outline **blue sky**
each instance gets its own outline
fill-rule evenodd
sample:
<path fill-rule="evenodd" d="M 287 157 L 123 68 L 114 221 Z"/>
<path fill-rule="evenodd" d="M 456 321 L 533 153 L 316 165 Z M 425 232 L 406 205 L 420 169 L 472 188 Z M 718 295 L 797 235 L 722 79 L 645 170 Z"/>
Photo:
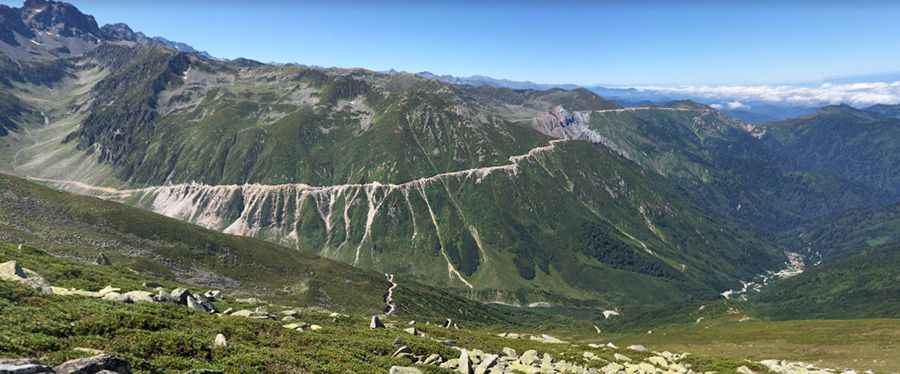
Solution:
<path fill-rule="evenodd" d="M 74 5 L 97 18 L 99 23 L 125 22 L 138 31 L 184 42 L 224 58 L 246 57 L 268 62 L 294 62 L 323 66 L 364 67 L 376 70 L 426 71 L 463 76 L 480 74 L 494 77 L 547 83 L 608 84 L 736 84 L 815 81 L 830 77 L 900 71 L 900 2 L 878 1 L 756 2 L 706 1 L 616 2 L 460 1 L 432 2 L 402 1 L 374 2 L 352 1 L 241 1 L 179 0 L 131 1 L 73 0 Z M 4 4 L 19 6 L 21 1 L 0 0 Z"/>

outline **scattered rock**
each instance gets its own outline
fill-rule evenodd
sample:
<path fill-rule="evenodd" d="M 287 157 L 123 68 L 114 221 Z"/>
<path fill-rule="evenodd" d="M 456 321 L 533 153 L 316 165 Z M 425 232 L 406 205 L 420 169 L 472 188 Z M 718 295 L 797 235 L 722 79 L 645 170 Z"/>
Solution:
<path fill-rule="evenodd" d="M 606 320 L 607 319 L 611 318 L 610 317 L 618 316 L 621 314 L 617 311 L 613 310 L 606 310 L 602 312 L 602 314 Z"/>
<path fill-rule="evenodd" d="M 554 372 L 553 365 L 553 361 L 552 357 L 548 353 L 544 353 L 544 354 L 541 361 L 541 372 L 544 373 L 552 373 Z"/>
<path fill-rule="evenodd" d="M 617 353 L 614 354 L 614 359 L 617 361 L 631 362 L 632 360 L 628 357 L 624 355 Z"/>
<path fill-rule="evenodd" d="M 121 288 L 115 288 L 109 285 L 108 285 L 96 293 L 98 293 L 100 296 L 101 297 L 105 296 L 106 294 L 114 292 L 118 293 L 121 292 Z"/>
<path fill-rule="evenodd" d="M 210 301 L 214 301 L 218 299 L 221 295 L 221 291 L 219 290 L 209 290 L 202 295 Z"/>
<path fill-rule="evenodd" d="M 70 289 L 52 286 L 51 285 L 51 290 L 53 295 L 62 296 L 74 296 L 91 297 L 98 298 L 100 297 L 99 293 L 84 290 L 76 289 Z"/>
<path fill-rule="evenodd" d="M 222 334 L 217 334 L 215 337 L 213 345 L 214 348 L 226 348 L 228 344 L 227 343 L 226 337 Z"/>
<path fill-rule="evenodd" d="M 535 363 L 538 359 L 538 352 L 534 350 L 528 350 L 523 353 L 521 357 L 519 357 L 519 362 L 523 363 L 522 364 L 530 366 Z"/>
<path fill-rule="evenodd" d="M 422 333 L 414 327 L 410 327 L 403 330 L 405 332 L 412 335 L 417 336 L 421 335 Z"/>
<path fill-rule="evenodd" d="M 389 374 L 422 374 L 422 371 L 414 367 L 410 367 L 392 366 L 389 370 Z"/>
<path fill-rule="evenodd" d="M 109 258 L 102 252 L 99 252 L 95 260 L 95 264 L 104 266 L 108 266 L 112 264 Z"/>
<path fill-rule="evenodd" d="M 486 354 L 482 356 L 481 361 L 475 369 L 475 374 L 486 374 L 490 368 L 494 367 L 497 362 L 498 356 L 491 354 Z"/>
<path fill-rule="evenodd" d="M 739 374 L 755 374 L 755 372 L 746 366 L 741 366 L 736 369 L 736 373 Z"/>
<path fill-rule="evenodd" d="M 373 315 L 371 318 L 370 325 L 369 324 L 370 329 L 386 328 L 381 320 L 377 315 Z"/>
<path fill-rule="evenodd" d="M 401 355 L 402 354 L 410 354 L 412 353 L 411 349 L 407 346 L 403 346 L 399 347 L 391 356 L 392 357 L 397 357 Z"/>
<path fill-rule="evenodd" d="M 335 312 L 332 312 L 329 316 L 333 321 L 337 322 L 337 320 L 341 319 L 345 319 L 349 318 L 349 315 L 344 314 Z"/>
<path fill-rule="evenodd" d="M 426 365 L 435 365 L 439 364 L 443 362 L 443 358 L 438 354 L 435 353 L 430 355 L 424 360 L 423 364 Z"/>
<path fill-rule="evenodd" d="M 171 298 L 175 302 L 179 304 L 187 304 L 187 300 L 190 295 L 190 291 L 185 288 L 177 288 L 172 290 L 170 294 Z"/>
<path fill-rule="evenodd" d="M 154 296 L 154 298 L 157 302 L 164 303 L 174 302 L 174 300 L 171 296 L 171 293 L 166 291 L 165 289 L 159 288 L 157 290 L 157 295 Z"/>
<path fill-rule="evenodd" d="M 128 298 L 128 301 L 134 303 L 151 303 L 155 302 L 154 298 L 152 293 L 144 291 L 131 291 L 122 295 Z"/>
<path fill-rule="evenodd" d="M 161 284 L 157 282 L 149 281 L 141 283 L 145 289 L 146 288 L 154 289 L 162 287 L 162 284 Z"/>
<path fill-rule="evenodd" d="M 126 296 L 117 292 L 109 292 L 102 297 L 103 300 L 106 300 L 125 303 L 130 301 L 130 299 Z"/>
<path fill-rule="evenodd" d="M 533 335 L 529 338 L 534 341 L 538 341 L 543 343 L 558 344 L 562 344 L 566 343 L 566 342 L 554 337 L 549 335 L 544 334 L 540 336 L 535 336 Z"/>
<path fill-rule="evenodd" d="M 450 328 L 452 325 L 452 320 L 448 318 L 448 320 L 447 318 L 442 326 L 444 328 Z"/>
<path fill-rule="evenodd" d="M 0 264 L 0 279 L 17 282 L 32 288 L 41 290 L 44 294 L 52 294 L 52 290 L 49 283 L 42 277 L 35 272 L 22 267 L 15 261 L 8 261 Z"/>
<path fill-rule="evenodd" d="M 188 308 L 208 313 L 215 313 L 215 308 L 207 299 L 200 295 L 189 295 L 187 298 L 187 304 Z"/>
<path fill-rule="evenodd" d="M 129 363 L 123 359 L 118 357 L 106 354 L 102 354 L 95 356 L 86 358 L 70 360 L 54 368 L 57 374 L 88 374 L 97 373 L 105 370 L 119 374 L 131 374 L 131 369 Z"/>
<path fill-rule="evenodd" d="M 314 324 L 312 324 L 308 326 L 311 331 L 317 331 L 322 330 L 322 326 Z"/>
<path fill-rule="evenodd" d="M 239 303 L 255 305 L 262 304 L 262 301 L 257 298 L 251 297 L 249 298 L 241 298 L 235 299 L 235 302 Z"/>
<path fill-rule="evenodd" d="M 40 363 L 36 360 L 32 359 L 0 359 L 0 373 L 19 374 L 33 374 L 54 373 L 53 369 Z"/>
<path fill-rule="evenodd" d="M 642 345 L 630 345 L 632 346 L 628 346 L 627 349 L 630 350 L 638 352 L 647 352 L 648 350 L 647 348 Z"/>
<path fill-rule="evenodd" d="M 599 370 L 605 374 L 613 374 L 618 373 L 626 368 L 624 366 L 617 363 L 610 363 Z"/>
<path fill-rule="evenodd" d="M 518 357 L 516 350 L 513 349 L 508 347 L 504 347 L 503 349 L 502 347 L 502 351 L 505 356 L 510 358 L 517 359 Z"/>
<path fill-rule="evenodd" d="M 669 365 L 666 359 L 662 357 L 658 356 L 653 356 L 646 359 L 648 360 L 646 361 L 658 367 L 665 369 L 667 369 Z"/>
<path fill-rule="evenodd" d="M 298 310 L 294 309 L 287 309 L 289 310 L 284 310 L 279 313 L 285 316 L 295 317 L 301 314 L 302 313 Z"/>
<path fill-rule="evenodd" d="M 463 349 L 460 354 L 460 356 L 458 360 L 458 364 L 457 371 L 463 374 L 472 374 L 473 370 L 472 367 L 472 361 L 470 358 L 469 352 L 467 350 Z"/>
<path fill-rule="evenodd" d="M 302 322 L 298 322 L 296 323 L 291 323 L 283 325 L 282 327 L 287 329 L 294 330 L 303 331 L 303 329 L 308 326 L 304 323 Z"/>

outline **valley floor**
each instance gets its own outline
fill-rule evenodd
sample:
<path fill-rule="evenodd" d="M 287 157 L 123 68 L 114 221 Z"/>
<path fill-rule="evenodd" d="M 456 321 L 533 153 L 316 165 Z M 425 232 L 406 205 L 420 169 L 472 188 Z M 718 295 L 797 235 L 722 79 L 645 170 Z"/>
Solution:
<path fill-rule="evenodd" d="M 696 324 L 686 324 L 657 329 L 651 334 L 637 334 L 623 337 L 614 341 L 622 345 L 633 344 L 644 344 L 660 350 L 687 351 L 712 357 L 745 358 L 756 360 L 777 359 L 808 362 L 820 367 L 851 368 L 859 372 L 871 370 L 877 373 L 900 373 L 900 319 L 866 319 L 855 320 L 744 321 L 718 320 Z"/>

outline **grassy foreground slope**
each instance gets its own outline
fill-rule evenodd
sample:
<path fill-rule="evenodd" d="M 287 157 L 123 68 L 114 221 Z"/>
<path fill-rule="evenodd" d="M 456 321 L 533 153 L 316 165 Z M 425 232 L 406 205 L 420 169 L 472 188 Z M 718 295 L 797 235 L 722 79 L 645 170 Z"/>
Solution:
<path fill-rule="evenodd" d="M 356 314 L 336 319 L 320 308 L 300 308 L 297 319 L 322 326 L 320 330 L 299 332 L 281 327 L 285 322 L 201 313 L 176 304 L 152 303 L 127 304 L 88 297 L 45 295 L 16 283 L 0 280 L 0 341 L 0 357 L 32 357 L 52 366 L 69 359 L 91 355 L 85 349 L 102 351 L 123 357 L 130 362 L 135 372 L 184 372 L 190 369 L 213 369 L 230 373 L 247 372 L 380 373 L 395 365 L 412 366 L 410 359 L 392 356 L 397 338 L 415 354 L 438 354 L 447 359 L 460 356 L 450 345 L 493 352 L 509 347 L 521 353 L 530 349 L 598 369 L 615 360 L 614 350 L 569 344 L 548 344 L 526 339 L 511 339 L 498 337 L 499 326 L 480 328 L 460 322 L 461 330 L 437 327 L 438 320 L 420 317 L 416 326 L 428 336 L 413 336 L 401 330 L 409 319 L 402 317 L 388 317 L 388 329 L 370 330 L 367 317 Z M 0 261 L 13 260 L 43 276 L 55 286 L 97 290 L 110 283 L 125 290 L 142 289 L 143 282 L 154 281 L 171 288 L 179 283 L 137 274 L 114 266 L 89 265 L 56 258 L 30 246 L 20 247 L 7 242 L 0 242 Z M 694 355 L 682 361 L 697 370 L 716 370 L 729 373 L 742 364 L 758 369 L 759 365 L 735 359 L 715 359 Z M 217 307 L 244 307 L 226 294 Z M 218 333 L 227 338 L 227 347 L 215 347 L 212 342 Z M 634 360 L 644 359 L 651 354 L 621 350 Z M 427 373 L 450 373 L 450 370 L 429 366 L 420 368 Z M 277 315 L 288 306 L 271 304 L 265 307 Z M 599 358 L 588 362 L 581 358 L 587 350 Z M 597 336 L 591 342 L 605 344 L 607 337 Z M 541 333 L 532 329 L 521 327 L 517 332 Z"/>
<path fill-rule="evenodd" d="M 368 313 L 381 312 L 384 307 L 384 296 L 390 286 L 382 274 L 357 269 L 345 264 L 306 254 L 260 240 L 223 234 L 135 208 L 101 200 L 57 191 L 18 178 L 0 174 L 0 241 L 19 243 L 41 248 L 57 256 L 84 263 L 92 262 L 101 252 L 110 259 L 114 268 L 171 282 L 179 282 L 196 286 L 223 289 L 233 294 L 250 295 L 272 301 L 287 302 L 292 305 L 315 306 L 341 311 Z M 510 323 L 513 319 L 510 314 L 451 294 L 398 277 L 399 313 L 486 323 Z"/>

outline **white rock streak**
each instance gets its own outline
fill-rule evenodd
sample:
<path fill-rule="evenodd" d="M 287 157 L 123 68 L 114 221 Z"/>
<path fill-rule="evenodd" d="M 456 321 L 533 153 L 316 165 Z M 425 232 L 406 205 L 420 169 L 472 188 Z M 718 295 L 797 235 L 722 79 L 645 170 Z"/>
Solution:
<path fill-rule="evenodd" d="M 72 191 L 120 202 L 129 202 L 167 216 L 195 223 L 208 228 L 236 235 L 259 237 L 299 247 L 301 239 L 301 225 L 312 224 L 302 213 L 306 203 L 315 204 L 315 213 L 321 220 L 325 235 L 325 244 L 320 253 L 324 256 L 333 258 L 341 256 L 340 249 L 352 240 L 351 234 L 353 211 L 359 207 L 358 200 L 364 197 L 366 210 L 363 234 L 352 257 L 343 259 L 359 266 L 363 247 L 372 240 L 372 228 L 386 202 L 393 198 L 409 207 L 413 229 L 412 239 L 416 239 L 420 228 L 416 227 L 411 196 L 418 196 L 427 208 L 438 240 L 443 243 L 438 218 L 429 200 L 427 187 L 448 180 L 481 182 L 494 173 L 516 176 L 522 163 L 554 150 L 556 145 L 567 140 L 555 139 L 547 145 L 532 149 L 525 154 L 510 157 L 508 164 L 446 172 L 398 184 L 386 184 L 378 182 L 324 186 L 313 186 L 301 183 L 274 185 L 251 184 L 235 185 L 210 185 L 195 183 L 169 185 L 132 189 L 118 189 L 94 186 L 75 181 L 35 178 L 30 178 Z M 454 266 L 449 256 L 441 245 L 440 253 L 447 263 L 449 279 L 457 278 L 469 288 L 474 288 Z M 343 220 L 344 238 L 336 248 L 331 245 L 337 218 Z M 480 236 L 474 227 L 468 227 L 483 257 L 487 258 Z"/>
<path fill-rule="evenodd" d="M 396 304 L 395 304 L 393 295 L 395 288 L 399 285 L 394 281 L 395 275 L 393 274 L 385 274 L 385 276 L 391 285 L 388 289 L 388 291 L 385 297 L 386 311 L 385 315 L 391 315 L 395 312 L 396 308 Z"/>

